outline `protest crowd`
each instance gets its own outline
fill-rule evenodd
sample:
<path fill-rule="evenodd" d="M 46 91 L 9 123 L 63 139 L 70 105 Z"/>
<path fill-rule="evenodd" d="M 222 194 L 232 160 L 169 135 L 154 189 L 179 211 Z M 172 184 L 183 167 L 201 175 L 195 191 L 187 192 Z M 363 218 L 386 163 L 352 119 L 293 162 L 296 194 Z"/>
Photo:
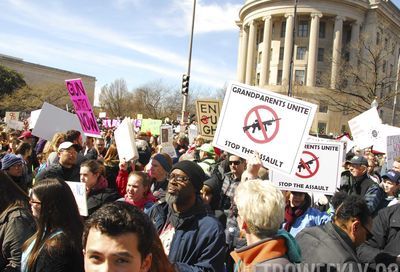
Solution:
<path fill-rule="evenodd" d="M 389 166 L 384 154 L 370 148 L 344 150 L 345 158 L 338 167 L 339 178 L 334 193 L 318 193 L 311 190 L 282 189 L 271 181 L 271 170 L 262 163 L 267 156 L 255 152 L 245 157 L 216 147 L 210 138 L 188 132 L 195 125 L 176 127 L 166 120 L 157 134 L 136 127 L 127 141 L 132 140 L 126 146 L 120 139 L 118 128 L 99 123 L 101 133 L 95 137 L 86 135 L 78 130 L 55 131 L 49 139 L 38 137 L 33 129 L 14 130 L 3 124 L 0 128 L 1 163 L 0 180 L 0 271 L 61 271 L 65 272 L 120 271 L 310 271 L 400 271 L 400 208 L 399 201 L 400 179 L 400 157 Z M 298 172 L 316 164 L 314 159 L 298 165 Z M 247 128 L 243 133 L 255 133 L 261 129 L 261 121 L 252 130 Z M 134 156 L 120 155 L 134 145 Z M 80 192 L 83 200 L 77 200 Z M 122 127 L 125 121 L 117 123 Z"/>

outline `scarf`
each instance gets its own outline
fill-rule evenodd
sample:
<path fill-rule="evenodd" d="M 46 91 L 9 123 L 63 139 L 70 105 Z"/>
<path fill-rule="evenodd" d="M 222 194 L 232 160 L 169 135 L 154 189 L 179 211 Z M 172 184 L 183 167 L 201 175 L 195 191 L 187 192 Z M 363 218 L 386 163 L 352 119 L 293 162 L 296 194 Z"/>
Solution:
<path fill-rule="evenodd" d="M 136 201 L 130 200 L 127 196 L 126 194 L 124 198 L 126 202 L 132 205 L 137 207 L 143 211 L 146 204 L 150 202 L 155 203 L 157 200 L 150 191 L 146 196 L 141 199 L 142 200 Z"/>
<path fill-rule="evenodd" d="M 304 201 L 302 205 L 298 207 L 294 207 L 292 208 L 289 202 L 286 204 L 285 211 L 285 222 L 284 229 L 289 232 L 292 226 L 299 217 L 304 214 L 311 205 L 311 198 L 306 192 Z"/>

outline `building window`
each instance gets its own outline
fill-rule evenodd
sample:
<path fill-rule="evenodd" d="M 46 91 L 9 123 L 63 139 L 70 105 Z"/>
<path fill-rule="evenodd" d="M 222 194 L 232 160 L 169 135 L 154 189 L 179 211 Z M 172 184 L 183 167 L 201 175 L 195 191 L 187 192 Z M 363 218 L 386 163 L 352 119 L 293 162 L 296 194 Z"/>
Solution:
<path fill-rule="evenodd" d="M 284 47 L 280 47 L 279 56 L 279 60 L 282 61 L 284 57 Z"/>
<path fill-rule="evenodd" d="M 281 28 L 280 37 L 283 38 L 285 37 L 286 29 L 286 21 L 283 21 L 281 25 Z"/>
<path fill-rule="evenodd" d="M 321 134 L 326 134 L 326 130 L 327 124 L 324 122 L 318 122 L 318 133 Z"/>
<path fill-rule="evenodd" d="M 283 84 L 282 83 L 283 70 L 278 70 L 277 79 L 277 84 L 279 85 Z"/>
<path fill-rule="evenodd" d="M 320 22 L 319 33 L 319 38 L 324 39 L 326 35 L 326 23 L 324 22 Z"/>
<path fill-rule="evenodd" d="M 258 63 L 261 63 L 262 59 L 262 51 L 258 52 Z"/>
<path fill-rule="evenodd" d="M 257 44 L 262 43 L 263 41 L 263 37 L 264 27 L 263 25 L 259 27 L 257 33 Z"/>
<path fill-rule="evenodd" d="M 325 101 L 320 101 L 319 106 L 319 112 L 322 113 L 327 113 L 328 111 L 328 103 Z"/>
<path fill-rule="evenodd" d="M 386 73 L 387 63 L 386 59 L 384 62 L 383 60 L 382 71 L 384 73 Z"/>
<path fill-rule="evenodd" d="M 308 21 L 302 20 L 299 22 L 298 31 L 298 37 L 308 37 L 309 28 L 308 25 Z"/>
<path fill-rule="evenodd" d="M 323 62 L 324 60 L 324 48 L 318 48 L 318 56 L 317 60 L 320 62 Z"/>
<path fill-rule="evenodd" d="M 384 49 L 387 50 L 388 49 L 388 45 L 389 41 L 388 38 L 385 38 Z"/>
<path fill-rule="evenodd" d="M 380 43 L 380 32 L 377 32 L 376 35 L 376 45 L 379 45 Z"/>
<path fill-rule="evenodd" d="M 256 85 L 259 85 L 260 83 L 260 73 L 257 73 L 256 76 Z"/>
<path fill-rule="evenodd" d="M 305 58 L 307 48 L 305 47 L 297 47 L 296 61 L 297 60 L 304 60 Z"/>
<path fill-rule="evenodd" d="M 295 70 L 295 82 L 300 85 L 303 85 L 305 80 L 305 71 L 303 70 Z"/>
<path fill-rule="evenodd" d="M 343 134 L 347 132 L 348 132 L 348 130 L 346 125 L 342 125 L 341 129 L 341 133 Z"/>

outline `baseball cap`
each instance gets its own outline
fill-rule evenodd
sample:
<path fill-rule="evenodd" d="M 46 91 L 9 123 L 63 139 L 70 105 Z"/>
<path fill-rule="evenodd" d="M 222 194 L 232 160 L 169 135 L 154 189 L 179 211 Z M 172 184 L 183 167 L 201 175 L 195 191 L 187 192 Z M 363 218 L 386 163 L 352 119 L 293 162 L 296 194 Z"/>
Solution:
<path fill-rule="evenodd" d="M 30 138 L 34 137 L 30 131 L 25 131 L 17 138 L 19 139 Z"/>
<path fill-rule="evenodd" d="M 350 160 L 345 162 L 347 162 L 351 164 L 359 165 L 363 165 L 368 166 L 368 161 L 365 157 L 361 156 L 355 156 Z"/>
<path fill-rule="evenodd" d="M 213 146 L 211 144 L 207 143 L 204 144 L 197 150 L 202 151 L 203 151 L 208 153 L 212 155 L 215 155 L 215 151 Z"/>
<path fill-rule="evenodd" d="M 67 141 L 62 143 L 61 143 L 58 148 L 58 152 L 62 151 L 63 150 L 71 148 L 69 147 L 74 147 L 78 152 L 78 147 L 77 145 L 72 143 L 72 142 Z"/>
<path fill-rule="evenodd" d="M 392 170 L 389 170 L 386 174 L 381 177 L 384 179 L 388 179 L 393 182 L 399 183 L 400 181 L 400 172 Z"/>

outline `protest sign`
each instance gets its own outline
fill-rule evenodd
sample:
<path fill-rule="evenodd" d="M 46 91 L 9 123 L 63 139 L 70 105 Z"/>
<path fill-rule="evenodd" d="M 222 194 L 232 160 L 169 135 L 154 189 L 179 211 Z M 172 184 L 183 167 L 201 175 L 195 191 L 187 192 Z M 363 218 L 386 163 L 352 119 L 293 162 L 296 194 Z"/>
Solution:
<path fill-rule="evenodd" d="M 87 200 L 86 195 L 86 184 L 82 182 L 76 182 L 66 181 L 66 182 L 69 186 L 73 194 L 79 210 L 79 212 L 81 216 L 88 216 Z"/>
<path fill-rule="evenodd" d="M 105 112 L 99 112 L 99 118 L 106 118 L 107 117 L 107 113 Z"/>
<path fill-rule="evenodd" d="M 268 168 L 277 170 L 287 174 L 294 174 L 310 129 L 317 106 L 307 102 L 285 96 L 266 90 L 238 83 L 231 83 L 227 89 L 216 132 L 214 137 L 213 146 L 232 153 L 243 158 L 247 158 L 256 151 L 260 154 L 260 158 L 264 166 Z"/>
<path fill-rule="evenodd" d="M 372 146 L 373 150 L 383 153 L 386 153 L 387 145 L 387 136 L 394 135 L 400 135 L 400 128 L 383 124 L 379 124 L 369 128 L 366 135 L 368 143 Z"/>
<path fill-rule="evenodd" d="M 6 125 L 9 121 L 13 120 L 18 121 L 19 119 L 19 114 L 21 113 L 17 112 L 6 112 L 5 117 L 5 121 Z"/>
<path fill-rule="evenodd" d="M 137 114 L 137 118 L 135 118 L 140 120 L 143 119 L 143 114 Z"/>
<path fill-rule="evenodd" d="M 391 169 L 396 158 L 399 157 L 400 157 L 400 135 L 394 135 L 392 136 L 387 136 L 387 148 L 386 152 L 387 166 L 388 169 Z"/>
<path fill-rule="evenodd" d="M 312 141 L 309 139 L 304 146 L 304 150 L 297 165 L 296 174 L 292 176 L 282 174 L 277 171 L 270 171 L 270 180 L 278 187 L 284 190 L 306 192 L 316 192 L 326 194 L 334 194 L 334 193 L 340 180 L 342 161 L 343 163 L 343 143 L 334 140 Z"/>
<path fill-rule="evenodd" d="M 159 135 L 160 131 L 160 127 L 162 123 L 162 120 L 152 119 L 142 119 L 141 126 L 141 131 L 144 132 L 151 132 L 152 135 Z"/>
<path fill-rule="evenodd" d="M 20 121 L 16 120 L 8 120 L 7 125 L 7 127 L 12 129 L 19 130 L 24 130 L 24 123 Z"/>
<path fill-rule="evenodd" d="M 163 153 L 167 153 L 171 158 L 176 158 L 177 156 L 175 149 L 173 145 L 173 129 L 171 125 L 162 125 L 160 128 L 160 133 L 159 131 L 160 139 L 160 143 L 162 147 L 162 151 Z"/>
<path fill-rule="evenodd" d="M 114 134 L 116 144 L 118 153 L 120 160 L 128 161 L 132 159 L 135 160 L 139 158 L 138 151 L 135 142 L 135 138 L 131 118 L 125 118 L 115 131 Z"/>
<path fill-rule="evenodd" d="M 198 136 L 198 130 L 196 125 L 192 124 L 188 126 L 188 133 L 189 143 L 193 143 L 195 138 Z"/>
<path fill-rule="evenodd" d="M 93 112 L 92 107 L 87 96 L 83 83 L 80 79 L 71 79 L 65 81 L 70 97 L 75 109 L 75 111 L 78 117 L 84 133 L 88 136 L 94 137 L 98 137 L 101 133 L 98 127 L 96 118 Z"/>
<path fill-rule="evenodd" d="M 41 111 L 41 109 L 33 111 L 32 111 L 30 115 L 29 122 L 29 129 L 33 129 L 35 126 Z"/>
<path fill-rule="evenodd" d="M 348 121 L 349 127 L 352 133 L 353 139 L 358 148 L 362 148 L 361 149 L 369 147 L 373 145 L 373 139 L 371 136 L 371 128 L 378 125 L 382 123 L 377 110 L 374 106 L 373 108 L 359 115 Z"/>
<path fill-rule="evenodd" d="M 76 115 L 61 109 L 57 107 L 45 102 L 43 105 L 34 128 L 32 134 L 36 136 L 44 139 L 50 142 L 55 132 L 65 132 L 69 130 L 77 130 L 83 133 L 78 117 Z"/>
<path fill-rule="evenodd" d="M 221 111 L 221 101 L 217 100 L 196 100 L 196 112 L 199 131 L 197 132 L 207 140 L 212 140 L 215 132 L 217 128 L 218 119 Z"/>

